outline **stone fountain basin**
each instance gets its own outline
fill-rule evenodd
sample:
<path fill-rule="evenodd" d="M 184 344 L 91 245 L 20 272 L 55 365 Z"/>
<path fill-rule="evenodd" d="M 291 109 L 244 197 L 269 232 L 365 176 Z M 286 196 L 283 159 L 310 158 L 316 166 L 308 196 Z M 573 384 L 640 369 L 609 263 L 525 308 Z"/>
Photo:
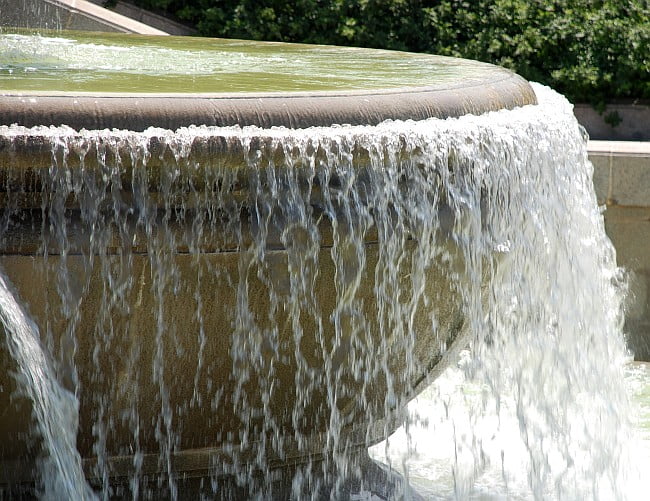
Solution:
<path fill-rule="evenodd" d="M 77 66 L 61 76 L 57 63 L 49 70 L 52 40 L 39 61 L 43 79 L 10 79 L 0 92 L 0 172 L 4 212 L 12 223 L 5 226 L 0 263 L 38 325 L 62 385 L 76 392 L 80 403 L 78 445 L 87 475 L 123 476 L 173 470 L 186 475 L 236 471 L 238 462 L 270 467 L 310 461 L 335 452 L 353 453 L 383 439 L 402 422 L 407 402 L 450 363 L 466 341 L 457 282 L 462 266 L 454 242 L 443 239 L 436 244 L 447 258 L 425 269 L 424 293 L 409 318 L 392 321 L 386 307 L 393 297 L 408 304 L 413 295 L 409 274 L 419 235 L 409 234 L 391 289 L 381 289 L 384 244 L 375 229 L 359 232 L 323 214 L 324 187 L 315 182 L 309 192 L 310 222 L 319 235 L 305 239 L 300 232 L 287 240 L 284 228 L 273 227 L 262 239 L 255 215 L 256 193 L 250 183 L 251 151 L 264 151 L 265 161 L 280 169 L 293 169 L 290 155 L 261 132 L 245 146 L 219 133 L 191 141 L 179 164 L 178 152 L 153 136 L 143 148 L 148 152 L 146 166 L 131 145 L 116 140 L 105 158 L 98 154 L 99 143 L 84 143 L 83 154 L 52 143 L 50 126 L 101 131 L 107 142 L 122 129 L 141 131 L 153 126 L 173 130 L 198 124 L 223 128 L 242 126 L 300 128 L 338 124 L 376 125 L 384 121 L 455 117 L 536 103 L 528 82 L 506 70 L 478 62 L 368 50 L 268 44 L 259 44 L 265 58 L 276 49 L 302 62 L 282 75 L 285 88 L 261 90 L 240 85 L 225 78 L 198 76 L 172 83 L 184 91 L 169 91 L 158 74 L 159 89 L 100 92 L 102 72 L 76 80 Z M 3 349 L 0 401 L 0 483 L 33 479 L 32 463 L 40 450 L 30 417 L 30 403 L 14 395 L 14 363 Z M 82 190 L 56 191 L 66 174 L 76 179 L 104 175 L 97 196 L 119 201 L 122 218 L 114 231 L 97 232 L 88 222 L 89 195 Z M 98 52 L 97 44 L 131 44 L 150 52 L 154 39 L 63 33 L 66 54 L 77 57 L 70 47 Z M 196 240 L 188 239 L 197 216 L 206 213 L 206 197 L 215 192 L 238 223 L 235 232 L 228 216 Z M 362 86 L 332 77 L 313 83 L 315 60 L 324 73 L 339 64 L 340 75 L 367 62 L 370 75 Z M 202 171 L 216 167 L 238 173 L 228 186 L 206 186 Z M 168 165 L 177 166 L 186 189 L 163 190 Z M 246 41 L 212 41 L 216 51 L 255 51 Z M 380 83 L 395 73 L 392 64 L 398 64 L 405 81 L 387 88 Z M 368 151 L 351 151 L 357 169 L 370 162 Z M 296 277 L 307 278 L 307 293 L 296 296 Z M 180 50 L 174 37 L 164 37 L 165 52 Z M 23 31 L 5 38 L 6 44 L 25 43 Z M 116 80 L 121 86 L 134 84 L 126 69 Z M 144 210 L 148 224 L 135 220 Z M 307 90 L 292 88 L 303 79 Z M 33 64 L 18 57 L 14 65 Z M 111 205 L 97 208 L 110 215 Z M 230 92 L 213 92 L 232 84 Z"/>

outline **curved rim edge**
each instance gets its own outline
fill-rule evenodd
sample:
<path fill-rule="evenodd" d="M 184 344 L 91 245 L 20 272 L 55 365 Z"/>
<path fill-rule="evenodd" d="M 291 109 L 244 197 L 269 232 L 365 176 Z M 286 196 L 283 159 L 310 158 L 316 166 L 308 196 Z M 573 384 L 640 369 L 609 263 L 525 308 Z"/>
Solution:
<path fill-rule="evenodd" d="M 26 127 L 66 125 L 74 129 L 124 129 L 138 131 L 153 127 L 173 130 L 192 125 L 306 128 L 314 126 L 348 125 L 375 125 L 386 120 L 421 120 L 431 118 L 447 118 L 512 108 L 537 103 L 535 93 L 527 81 L 514 73 L 509 72 L 480 82 L 475 80 L 444 88 L 404 88 L 349 92 L 298 93 L 253 95 L 174 95 L 82 95 L 78 94 L 52 95 L 29 92 L 0 94 L 0 125 L 18 124 Z"/>

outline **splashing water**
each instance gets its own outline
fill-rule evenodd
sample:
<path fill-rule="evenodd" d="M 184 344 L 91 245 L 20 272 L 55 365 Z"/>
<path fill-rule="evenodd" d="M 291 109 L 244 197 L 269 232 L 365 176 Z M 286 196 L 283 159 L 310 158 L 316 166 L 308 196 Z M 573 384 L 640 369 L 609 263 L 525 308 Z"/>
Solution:
<path fill-rule="evenodd" d="M 183 498 L 185 485 L 175 471 L 187 450 L 206 451 L 200 494 L 228 496 L 225 474 L 249 497 L 271 498 L 277 463 L 292 464 L 287 498 L 349 497 L 346 481 L 357 479 L 356 490 L 365 493 L 364 472 L 350 457 L 388 435 L 403 420 L 399 410 L 464 351 L 459 368 L 426 391 L 446 415 L 438 426 L 455 447 L 449 496 L 464 500 L 481 491 L 482 473 L 496 462 L 507 494 L 513 485 L 533 499 L 631 499 L 627 444 L 630 440 L 622 365 L 626 354 L 621 334 L 622 282 L 595 198 L 583 135 L 565 99 L 537 85 L 540 105 L 457 119 L 383 123 L 375 127 L 337 127 L 300 130 L 192 127 L 171 131 L 74 131 L 68 128 L 0 127 L 0 134 L 19 149 L 22 136 L 37 137 L 42 148 L 27 170 L 18 164 L 6 179 L 8 204 L 2 219 L 6 254 L 34 241 L 44 259 L 23 267 L 16 256 L 3 256 L 7 272 L 39 321 L 58 377 L 80 397 L 78 446 L 100 496 Z M 509 426 L 519 428 L 519 456 L 490 438 Z M 31 290 L 23 275 L 26 269 L 50 285 L 47 291 Z M 453 406 L 449 385 L 464 388 L 465 407 Z M 413 429 L 428 417 L 418 410 L 405 422 Z M 520 460 L 526 462 L 524 478 L 515 477 L 511 465 Z M 118 486 L 111 479 L 117 475 L 129 479 Z"/>
<path fill-rule="evenodd" d="M 649 464 L 635 448 L 628 416 L 635 415 L 630 408 L 623 375 L 626 353 L 621 332 L 625 279 L 615 264 L 615 252 L 604 231 L 603 222 L 592 188 L 592 168 L 568 103 L 536 85 L 535 90 L 542 99 L 543 130 L 534 130 L 514 112 L 509 127 L 525 129 L 526 143 L 516 134 L 501 129 L 499 138 L 507 147 L 483 146 L 492 152 L 475 158 L 472 171 L 479 179 L 469 192 L 497 206 L 482 222 L 498 240 L 504 254 L 490 273 L 490 284 L 470 315 L 474 337 L 470 350 L 411 406 L 411 435 L 398 434 L 394 439 L 374 448 L 372 455 L 417 478 L 430 499 L 640 499 L 640 472 Z M 478 267 L 483 255 L 467 246 L 465 256 L 477 255 L 473 264 Z M 456 238 L 469 238 L 472 230 L 465 226 Z"/>

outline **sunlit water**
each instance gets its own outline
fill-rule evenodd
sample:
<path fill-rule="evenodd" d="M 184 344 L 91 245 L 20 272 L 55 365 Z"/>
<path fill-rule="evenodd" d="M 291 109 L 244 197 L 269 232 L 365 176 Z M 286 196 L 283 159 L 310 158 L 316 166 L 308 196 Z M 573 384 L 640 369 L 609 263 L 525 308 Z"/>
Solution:
<path fill-rule="evenodd" d="M 637 394 L 648 382 L 638 366 L 624 366 L 626 356 L 622 347 L 621 318 L 624 278 L 615 266 L 613 250 L 604 235 L 591 184 L 591 165 L 586 161 L 584 147 L 576 144 L 559 153 L 559 145 L 541 140 L 530 155 L 552 155 L 555 159 L 527 180 L 531 170 L 518 172 L 522 182 L 502 203 L 508 216 L 489 223 L 502 229 L 507 249 L 477 310 L 472 328 L 479 333 L 454 370 L 450 369 L 411 406 L 412 417 L 407 436 L 401 435 L 373 449 L 373 454 L 401 470 L 431 499 L 643 499 L 640 479 L 650 464 L 638 406 L 647 405 Z"/>
<path fill-rule="evenodd" d="M 460 368 L 451 368 L 409 405 L 414 421 L 407 429 L 401 428 L 388 440 L 370 448 L 371 457 L 407 476 L 416 491 L 428 500 L 450 500 L 463 499 L 489 501 L 534 499 L 529 486 L 529 456 L 521 438 L 520 427 L 513 398 L 504 399 L 500 412 L 496 412 L 491 401 L 491 412 L 479 411 L 480 419 L 472 418 L 482 406 L 481 386 L 474 381 L 468 381 Z M 633 427 L 632 438 L 627 445 L 631 457 L 627 496 L 619 499 L 643 500 L 645 489 L 641 475 L 650 470 L 650 364 L 646 362 L 629 362 L 624 369 L 627 393 L 632 403 L 630 418 Z M 473 441 L 481 442 L 480 457 L 475 456 L 475 445 Z M 565 496 L 565 499 L 596 499 L 596 497 L 582 497 Z M 543 499 L 560 498 L 551 494 Z M 605 495 L 604 499 L 617 499 Z"/>
<path fill-rule="evenodd" d="M 25 30 L 12 31 L 0 28 L 0 88 L 5 91 L 38 91 L 43 92 L 70 91 L 105 92 L 150 93 L 253 93 L 299 91 L 340 91 L 386 89 L 394 87 L 451 86 L 461 79 L 467 84 L 476 78 L 483 79 L 488 73 L 494 78 L 507 74 L 502 68 L 474 61 L 438 56 L 371 49 L 189 37 L 132 35 L 126 38 L 120 34 L 59 31 L 36 36 Z"/>
<path fill-rule="evenodd" d="M 8 274 L 42 326 L 42 357 L 51 358 L 55 376 L 78 398 L 80 447 L 99 497 L 182 498 L 173 466 L 179 450 L 220 441 L 222 455 L 214 457 L 202 495 L 220 495 L 219 475 L 230 474 L 252 499 L 272 496 L 272 458 L 313 453 L 312 423 L 327 423 L 316 449 L 324 463 L 310 461 L 289 480 L 293 498 L 346 497 L 345 481 L 362 476 L 348 457 L 355 444 L 349 433 L 349 415 L 359 418 L 367 442 L 374 423 L 383 423 L 412 396 L 407 389 L 426 371 L 436 375 L 418 342 L 425 336 L 451 367 L 409 407 L 408 427 L 372 452 L 390 462 L 430 499 L 640 499 L 639 475 L 647 461 L 647 416 L 639 406 L 648 404 L 646 365 L 629 366 L 621 330 L 625 286 L 595 198 L 584 137 L 565 99 L 537 85 L 541 105 L 457 119 L 383 123 L 375 127 L 337 127 L 300 130 L 192 127 L 171 131 L 74 131 L 68 128 L 0 127 L 0 136 L 10 139 L 34 135 L 47 151 L 42 165 L 16 166 L 6 186 L 28 185 L 7 195 L 9 209 L 2 214 L 3 244 L 15 253 L 34 240 L 42 257 L 27 271 L 50 281 L 44 300 L 19 271 L 20 257 L 3 259 Z M 39 476 L 46 492 L 54 492 L 66 471 L 40 468 Z M 76 453 L 45 439 L 42 452 L 78 464 Z M 111 483 L 117 457 L 127 457 L 129 469 L 119 490 Z M 462 313 L 462 334 L 447 338 L 456 309 Z M 28 382 L 22 393 L 38 401 L 39 381 Z M 28 340 L 37 334 L 9 328 L 10 336 Z M 27 218 L 20 206 L 31 201 L 37 210 Z M 51 425 L 36 415 L 35 434 Z M 317 285 L 327 269 L 334 279 L 324 287 Z M 196 147 L 227 154 L 202 157 Z M 20 362 L 26 349 L 11 349 L 11 356 Z M 226 429 L 228 420 L 242 424 L 236 433 Z M 146 472 L 155 465 L 154 484 Z M 45 312 L 35 312 L 39 296 Z M 320 233 L 326 221 L 330 236 Z"/>

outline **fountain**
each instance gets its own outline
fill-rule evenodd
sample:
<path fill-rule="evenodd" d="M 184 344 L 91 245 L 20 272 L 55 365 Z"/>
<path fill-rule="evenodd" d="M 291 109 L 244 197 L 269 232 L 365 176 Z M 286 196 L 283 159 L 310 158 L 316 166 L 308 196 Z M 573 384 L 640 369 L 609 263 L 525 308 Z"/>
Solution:
<path fill-rule="evenodd" d="M 509 204 L 533 187 L 547 161 L 534 151 L 546 151 L 566 124 L 547 124 L 520 111 L 496 112 L 536 104 L 536 95 L 526 81 L 505 70 L 481 63 L 424 55 L 288 44 L 58 32 L 35 35 L 18 29 L 0 32 L 0 117 L 0 183 L 2 187 L 1 314 L 5 330 L 0 400 L 0 483 L 8 493 L 32 491 L 54 498 L 94 497 L 82 478 L 102 497 L 347 498 L 368 491 L 383 497 L 410 496 L 407 485 L 369 460 L 366 451 L 406 421 L 405 405 L 449 365 L 472 340 L 497 347 L 501 339 L 486 329 L 482 305 L 494 303 L 496 277 L 511 285 L 517 280 L 498 268 L 505 256 L 517 256 L 508 219 Z M 576 144 L 582 141 L 577 124 L 570 123 L 567 137 Z"/>

